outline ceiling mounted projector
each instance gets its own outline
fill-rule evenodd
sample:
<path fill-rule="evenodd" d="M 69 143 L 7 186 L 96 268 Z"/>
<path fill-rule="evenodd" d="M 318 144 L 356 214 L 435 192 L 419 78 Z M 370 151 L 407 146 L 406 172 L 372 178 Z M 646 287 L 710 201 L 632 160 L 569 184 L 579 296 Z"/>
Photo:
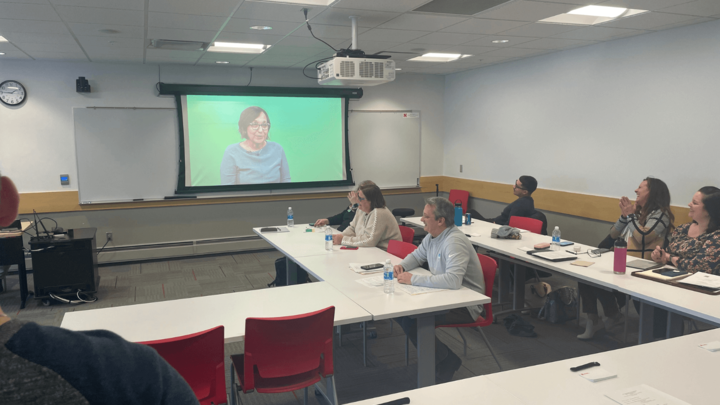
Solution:
<path fill-rule="evenodd" d="M 317 65 L 318 75 L 318 84 L 325 85 L 346 86 L 351 87 L 380 85 L 394 80 L 396 75 L 395 62 L 389 59 L 390 55 L 367 55 L 361 50 L 357 48 L 357 17 L 351 16 L 352 25 L 351 29 L 352 39 L 350 49 L 337 51 L 332 59 Z"/>

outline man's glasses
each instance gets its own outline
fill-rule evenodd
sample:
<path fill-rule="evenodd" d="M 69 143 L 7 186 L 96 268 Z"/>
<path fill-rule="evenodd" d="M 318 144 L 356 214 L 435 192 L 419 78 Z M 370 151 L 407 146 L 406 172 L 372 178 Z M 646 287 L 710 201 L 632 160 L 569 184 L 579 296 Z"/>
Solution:
<path fill-rule="evenodd" d="M 513 187 L 515 189 L 527 190 L 526 189 L 526 188 L 516 185 L 518 184 L 516 182 Z"/>
<path fill-rule="evenodd" d="M 260 127 L 261 128 L 265 130 L 267 130 L 270 128 L 270 124 L 268 123 L 263 123 L 259 124 L 255 122 L 252 122 L 249 126 L 251 129 L 256 130 Z"/>

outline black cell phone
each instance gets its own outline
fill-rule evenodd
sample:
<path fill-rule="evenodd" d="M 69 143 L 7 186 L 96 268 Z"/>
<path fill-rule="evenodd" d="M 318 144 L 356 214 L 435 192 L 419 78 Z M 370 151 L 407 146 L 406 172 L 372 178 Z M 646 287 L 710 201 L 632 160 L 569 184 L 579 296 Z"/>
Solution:
<path fill-rule="evenodd" d="M 596 249 L 589 251 L 593 254 L 596 255 L 608 252 L 609 250 L 610 249 L 602 248 L 598 248 L 600 249 Z"/>
<path fill-rule="evenodd" d="M 381 263 L 374 263 L 376 264 L 372 264 L 359 267 L 364 270 L 370 270 L 379 268 L 383 268 L 385 266 Z"/>
<path fill-rule="evenodd" d="M 260 232 L 276 232 L 279 230 L 275 227 L 265 227 L 260 229 Z"/>

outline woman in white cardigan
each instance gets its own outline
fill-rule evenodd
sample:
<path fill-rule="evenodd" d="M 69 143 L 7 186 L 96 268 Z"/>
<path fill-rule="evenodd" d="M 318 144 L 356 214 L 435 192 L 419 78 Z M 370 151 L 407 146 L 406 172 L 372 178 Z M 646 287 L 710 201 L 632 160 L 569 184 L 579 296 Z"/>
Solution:
<path fill-rule="evenodd" d="M 385 200 L 379 188 L 375 183 L 369 182 L 360 186 L 358 192 L 358 211 L 350 225 L 340 234 L 333 235 L 333 244 L 340 245 L 366 247 L 378 247 L 386 250 L 390 239 L 401 241 L 402 239 L 399 227 L 395 218 L 385 204 Z"/>

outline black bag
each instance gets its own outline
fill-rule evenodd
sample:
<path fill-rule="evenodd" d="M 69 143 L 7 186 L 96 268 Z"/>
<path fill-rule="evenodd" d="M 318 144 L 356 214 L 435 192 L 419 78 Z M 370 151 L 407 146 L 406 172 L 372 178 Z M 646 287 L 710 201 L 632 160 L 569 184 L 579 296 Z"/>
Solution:
<path fill-rule="evenodd" d="M 551 292 L 547 295 L 545 303 L 538 313 L 538 319 L 545 320 L 554 323 L 563 323 L 569 320 L 576 319 L 577 311 L 577 299 L 575 289 L 571 287 L 563 287 Z"/>
<path fill-rule="evenodd" d="M 536 337 L 537 333 L 534 330 L 534 326 L 520 316 L 521 315 L 513 314 L 504 318 L 503 322 L 506 328 L 511 335 L 522 337 Z"/>
<path fill-rule="evenodd" d="M 287 286 L 287 267 L 286 258 L 282 257 L 275 260 L 276 277 L 272 282 L 268 284 L 268 287 L 275 286 Z M 297 272 L 297 284 L 300 284 L 309 282 L 308 273 L 304 270 L 298 267 Z"/>

